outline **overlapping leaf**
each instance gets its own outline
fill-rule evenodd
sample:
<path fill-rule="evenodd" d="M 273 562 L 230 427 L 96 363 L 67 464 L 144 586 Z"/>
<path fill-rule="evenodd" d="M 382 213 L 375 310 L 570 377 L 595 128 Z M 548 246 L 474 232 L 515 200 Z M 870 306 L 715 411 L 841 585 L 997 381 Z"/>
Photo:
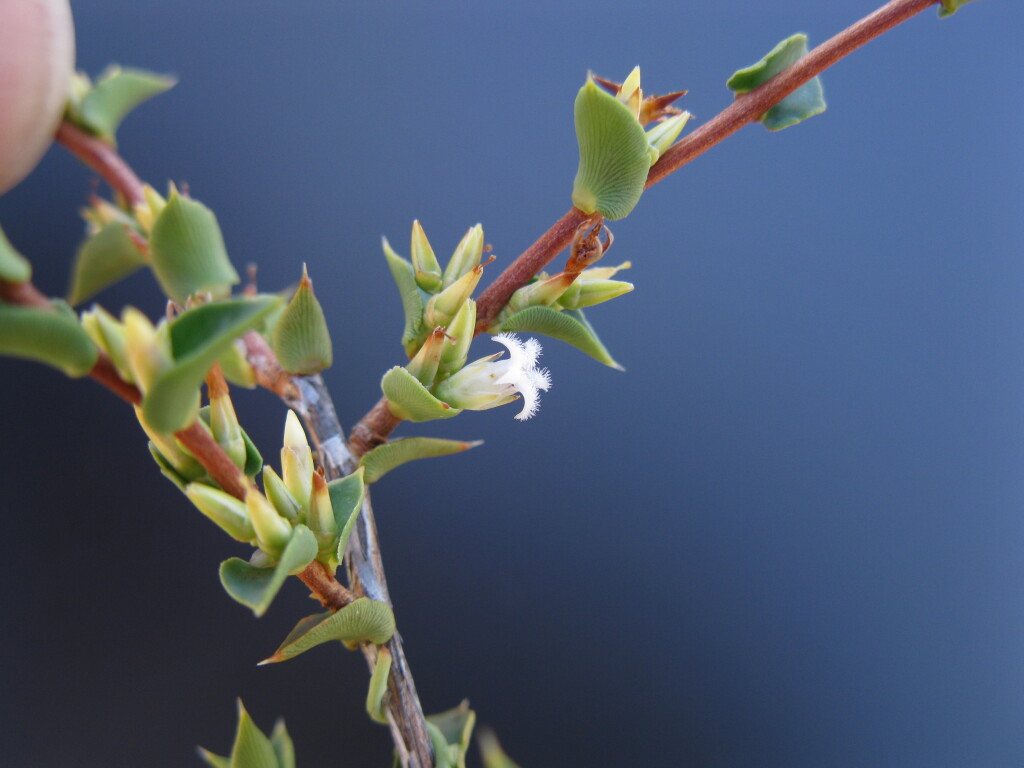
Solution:
<path fill-rule="evenodd" d="M 318 551 L 317 539 L 308 528 L 301 524 L 296 526 L 277 563 L 268 567 L 256 566 L 239 558 L 231 558 L 221 563 L 220 578 L 226 592 L 238 602 L 252 609 L 257 618 L 265 613 L 288 575 L 300 572 L 314 560 Z"/>

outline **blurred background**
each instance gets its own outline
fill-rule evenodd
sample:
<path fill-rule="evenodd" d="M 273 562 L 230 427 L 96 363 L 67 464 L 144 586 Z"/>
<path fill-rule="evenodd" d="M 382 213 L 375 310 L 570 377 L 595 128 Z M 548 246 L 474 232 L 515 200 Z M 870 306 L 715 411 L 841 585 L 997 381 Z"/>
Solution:
<path fill-rule="evenodd" d="M 572 348 L 547 342 L 544 358 L 555 383 L 534 420 L 517 423 L 514 406 L 399 431 L 487 441 L 478 451 L 399 469 L 373 490 L 396 614 L 425 709 L 439 712 L 467 699 L 522 766 L 1007 766 L 1024 764 L 1024 262 L 1020 73 L 1023 6 L 988 0 L 939 23 L 929 10 L 825 73 L 826 114 L 775 135 L 753 125 L 648 192 L 633 215 L 616 225 L 610 264 L 630 258 L 636 291 L 589 314 L 626 373 L 603 368 Z M 646 91 L 691 90 L 682 103 L 703 123 L 731 101 L 723 81 L 796 30 L 818 43 L 874 8 L 872 2 L 674 2 L 366 3 L 98 0 L 75 3 L 79 67 L 96 75 L 110 60 L 178 74 L 181 84 L 131 115 L 119 133 L 122 153 L 150 183 L 183 182 L 217 213 L 237 266 L 256 261 L 264 289 L 295 283 L 306 261 L 332 328 L 336 365 L 326 375 L 346 426 L 377 401 L 381 372 L 400 361 L 401 308 L 378 244 L 383 233 L 406 254 L 410 221 L 419 217 L 439 254 L 449 254 L 467 227 L 480 220 L 498 258 L 492 278 L 566 210 L 577 161 L 571 103 L 588 69 L 617 80 L 641 63 Z M 228 751 L 240 695 L 264 730 L 285 716 L 303 767 L 389 765 L 389 734 L 362 714 L 367 677 L 362 657 L 325 647 L 270 669 L 254 666 L 313 605 L 295 579 L 261 621 L 220 591 L 217 563 L 243 551 L 198 514 L 153 465 L 131 410 L 94 384 L 6 358 L 0 365 L 0 482 L 5 529 L 0 581 L 3 762 L 12 766 L 198 766 L 193 745 Z M 0 200 L 0 219 L 11 240 L 35 261 L 38 286 L 63 295 L 92 176 L 58 147 L 30 179 Z M 242 421 L 275 466 L 285 409 L 267 392 L 237 393 Z M 163 306 L 151 275 L 143 272 L 99 297 L 112 310 L 131 302 L 156 317 Z M 481 338 L 472 357 L 498 350 Z"/>

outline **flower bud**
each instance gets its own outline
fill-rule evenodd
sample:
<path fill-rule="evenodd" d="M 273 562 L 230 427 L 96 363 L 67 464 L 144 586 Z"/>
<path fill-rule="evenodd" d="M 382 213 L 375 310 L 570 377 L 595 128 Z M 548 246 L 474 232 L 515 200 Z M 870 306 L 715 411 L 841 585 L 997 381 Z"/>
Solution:
<path fill-rule="evenodd" d="M 146 184 L 143 188 L 144 201 L 137 204 L 134 209 L 134 213 L 136 220 L 147 235 L 151 232 L 154 222 L 166 205 L 166 199 L 162 196 L 150 185 Z"/>
<path fill-rule="evenodd" d="M 82 326 L 99 348 L 105 351 L 111 359 L 120 377 L 128 383 L 135 383 L 126 350 L 125 328 L 117 319 L 99 305 L 95 305 L 92 309 L 82 312 L 81 319 Z"/>
<path fill-rule="evenodd" d="M 180 446 L 177 440 L 171 436 L 157 432 L 145 421 L 141 407 L 135 406 L 134 408 L 138 421 L 146 434 L 167 463 L 182 477 L 188 480 L 194 480 L 206 474 L 205 470 L 195 457 Z"/>
<path fill-rule="evenodd" d="M 667 118 L 658 123 L 652 128 L 646 132 L 648 142 L 655 151 L 655 160 L 663 154 L 676 140 L 691 116 L 690 112 L 684 112 Z"/>
<path fill-rule="evenodd" d="M 412 360 L 406 365 L 406 369 L 421 383 L 429 388 L 436 378 L 445 339 L 445 332 L 438 328 L 431 332 Z"/>
<path fill-rule="evenodd" d="M 241 470 L 245 466 L 247 452 L 240 425 L 223 375 L 218 365 L 214 365 L 206 377 L 210 402 L 210 425 L 214 438 L 236 466 Z"/>
<path fill-rule="evenodd" d="M 451 320 L 465 302 L 473 293 L 482 277 L 483 265 L 477 265 L 441 292 L 433 297 L 428 301 L 424 315 L 424 319 L 427 327 L 447 326 Z"/>
<path fill-rule="evenodd" d="M 280 514 L 293 524 L 301 522 L 305 519 L 299 504 L 288 490 L 280 476 L 268 465 L 263 466 L 263 479 L 264 493 Z"/>
<path fill-rule="evenodd" d="M 53 140 L 68 97 L 74 66 L 74 31 L 68 0 L 15 0 L 4 3 L 0 28 L 0 72 L 3 76 L 0 112 L 0 195 L 15 186 L 35 167 Z"/>
<path fill-rule="evenodd" d="M 147 317 L 133 307 L 127 307 L 122 314 L 122 322 L 124 327 L 125 349 L 134 382 L 145 392 L 159 376 L 173 365 L 167 333 L 166 323 L 161 323 L 159 328 L 154 327 Z"/>
<path fill-rule="evenodd" d="M 255 537 L 259 547 L 268 553 L 275 554 L 279 553 L 289 541 L 292 532 L 292 528 L 288 521 L 278 513 L 266 498 L 255 489 L 250 489 L 246 496 L 245 502 L 249 518 L 255 533 Z"/>
<path fill-rule="evenodd" d="M 557 303 L 561 308 L 574 310 L 596 305 L 630 292 L 634 289 L 633 284 L 624 281 L 608 280 L 595 280 L 579 279 L 562 294 Z"/>
<path fill-rule="evenodd" d="M 470 345 L 474 335 L 476 320 L 476 302 L 469 298 L 463 304 L 449 325 L 443 342 L 438 371 L 441 375 L 454 373 L 459 370 L 465 365 Z"/>
<path fill-rule="evenodd" d="M 412 226 L 411 247 L 411 259 L 415 272 L 415 281 L 420 288 L 429 293 L 434 293 L 442 287 L 442 275 L 440 265 L 419 221 L 415 219 Z"/>
<path fill-rule="evenodd" d="M 183 490 L 192 502 L 202 513 L 236 540 L 249 542 L 255 538 L 255 533 L 247 511 L 247 505 L 224 491 L 201 483 L 192 482 Z"/>
<path fill-rule="evenodd" d="M 311 450 L 299 420 L 294 411 L 289 410 L 286 420 L 284 435 L 284 442 L 281 453 L 282 471 L 284 484 L 293 497 L 304 510 L 309 509 L 312 488 L 314 467 Z"/>
<path fill-rule="evenodd" d="M 482 225 L 478 223 L 468 230 L 456 248 L 444 271 L 443 280 L 443 287 L 447 288 L 468 272 L 480 264 L 482 257 L 484 242 L 484 236 Z"/>
<path fill-rule="evenodd" d="M 307 525 L 316 537 L 320 554 L 330 553 L 334 555 L 337 545 L 338 530 L 327 484 L 322 474 L 314 471 L 313 478 L 313 488 L 310 504 L 310 512 L 307 519 Z"/>

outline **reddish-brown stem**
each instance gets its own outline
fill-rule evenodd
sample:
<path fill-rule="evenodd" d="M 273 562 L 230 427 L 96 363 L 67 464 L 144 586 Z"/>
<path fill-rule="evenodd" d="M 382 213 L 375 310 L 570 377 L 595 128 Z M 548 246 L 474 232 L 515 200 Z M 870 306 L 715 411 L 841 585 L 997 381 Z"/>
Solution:
<path fill-rule="evenodd" d="M 354 601 L 356 597 L 352 592 L 338 582 L 323 564 L 318 561 L 314 561 L 298 576 L 325 608 L 337 610 Z"/>
<path fill-rule="evenodd" d="M 389 408 L 387 399 L 382 397 L 374 406 L 352 429 L 349 438 L 349 447 L 357 460 L 370 450 L 386 442 L 389 436 L 402 420 L 392 414 Z"/>
<path fill-rule="evenodd" d="M 651 186 L 683 166 L 745 125 L 756 120 L 771 107 L 842 58 L 873 39 L 939 1 L 935 0 L 893 0 L 813 49 L 806 55 L 755 90 L 738 96 L 729 107 L 685 137 L 667 151 L 650 170 L 646 186 Z"/>
<path fill-rule="evenodd" d="M 56 140 L 89 167 L 99 174 L 112 188 L 124 197 L 129 206 L 133 207 L 144 202 L 143 184 L 134 172 L 112 147 L 78 127 L 66 121 L 61 123 L 56 136 Z"/>

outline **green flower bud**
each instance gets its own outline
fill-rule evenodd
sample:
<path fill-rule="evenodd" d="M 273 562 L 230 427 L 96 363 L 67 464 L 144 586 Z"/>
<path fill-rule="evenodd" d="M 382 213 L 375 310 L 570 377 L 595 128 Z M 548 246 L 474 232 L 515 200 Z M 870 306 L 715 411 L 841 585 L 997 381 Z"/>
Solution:
<path fill-rule="evenodd" d="M 134 209 L 135 218 L 144 232 L 148 235 L 151 231 L 155 221 L 167 203 L 166 199 L 162 196 L 151 186 L 146 184 L 143 188 L 145 201 L 137 204 Z M 171 183 L 171 191 L 176 192 L 175 186 Z"/>
<path fill-rule="evenodd" d="M 304 432 L 297 416 L 293 411 L 289 410 L 286 420 L 284 435 L 284 442 L 281 453 L 282 471 L 284 483 L 291 494 L 303 509 L 309 510 L 314 465 L 311 451 Z"/>
<path fill-rule="evenodd" d="M 195 480 L 205 475 L 206 471 L 194 456 L 181 447 L 172 436 L 157 432 L 145 421 L 141 407 L 135 405 L 134 409 L 139 423 L 150 440 L 169 465 L 180 475 L 187 480 Z"/>
<path fill-rule="evenodd" d="M 280 514 L 293 524 L 304 522 L 301 507 L 289 491 L 280 477 L 268 464 L 263 467 L 263 479 L 264 493 Z"/>
<path fill-rule="evenodd" d="M 560 298 L 573 283 L 577 275 L 563 272 L 550 277 L 542 273 L 537 280 L 515 291 L 504 308 L 500 312 L 496 325 L 519 311 L 534 306 L 551 306 Z"/>
<path fill-rule="evenodd" d="M 445 339 L 445 332 L 438 328 L 431 332 L 413 359 L 406 365 L 406 369 L 421 383 L 428 388 L 432 385 L 436 378 Z"/>
<path fill-rule="evenodd" d="M 682 131 L 691 115 L 689 112 L 683 112 L 663 120 L 646 132 L 648 142 L 654 151 L 655 161 L 674 143 Z"/>
<path fill-rule="evenodd" d="M 484 236 L 482 225 L 478 223 L 468 230 L 456 248 L 444 271 L 443 280 L 443 287 L 446 288 L 480 264 L 482 257 L 484 242 Z"/>
<path fill-rule="evenodd" d="M 310 505 L 310 512 L 306 523 L 317 539 L 319 555 L 329 554 L 333 556 L 337 547 L 338 530 L 327 484 L 324 478 L 319 472 L 314 472 L 313 477 L 313 488 Z"/>
<path fill-rule="evenodd" d="M 236 540 L 250 542 L 254 540 L 255 534 L 248 512 L 246 503 L 219 489 L 200 483 L 192 482 L 184 490 L 186 495 L 201 512 Z"/>
<path fill-rule="evenodd" d="M 421 225 L 418 220 L 414 220 L 412 227 L 411 246 L 411 258 L 415 273 L 415 281 L 420 288 L 429 293 L 436 293 L 442 287 L 442 272 L 438 261 Z"/>
<path fill-rule="evenodd" d="M 630 292 L 634 289 L 633 284 L 624 281 L 608 280 L 591 280 L 579 279 L 559 298 L 557 303 L 561 308 L 574 310 L 596 305 Z"/>
<path fill-rule="evenodd" d="M 440 374 L 445 375 L 453 373 L 459 370 L 465 365 L 468 353 L 474 334 L 476 322 L 476 303 L 471 299 L 467 299 L 449 325 L 443 342 L 438 370 Z"/>
<path fill-rule="evenodd" d="M 427 304 L 424 316 L 426 327 L 446 326 L 477 287 L 483 273 L 483 265 L 477 265 L 441 292 L 432 297 Z"/>
<path fill-rule="evenodd" d="M 247 451 L 241 428 L 225 381 L 219 366 L 215 365 L 208 374 L 206 379 L 210 397 L 210 427 L 216 441 L 239 469 L 245 469 Z"/>
<path fill-rule="evenodd" d="M 250 489 L 245 500 L 248 516 L 251 521 L 259 548 L 273 555 L 278 555 L 288 542 L 291 536 L 292 528 L 288 521 L 278 513 L 267 499 L 255 489 Z"/>
<path fill-rule="evenodd" d="M 97 304 L 91 309 L 82 314 L 81 321 L 83 328 L 98 347 L 107 353 L 121 378 L 128 383 L 134 383 L 130 362 L 127 355 L 126 347 L 125 328 L 117 319 Z"/>

